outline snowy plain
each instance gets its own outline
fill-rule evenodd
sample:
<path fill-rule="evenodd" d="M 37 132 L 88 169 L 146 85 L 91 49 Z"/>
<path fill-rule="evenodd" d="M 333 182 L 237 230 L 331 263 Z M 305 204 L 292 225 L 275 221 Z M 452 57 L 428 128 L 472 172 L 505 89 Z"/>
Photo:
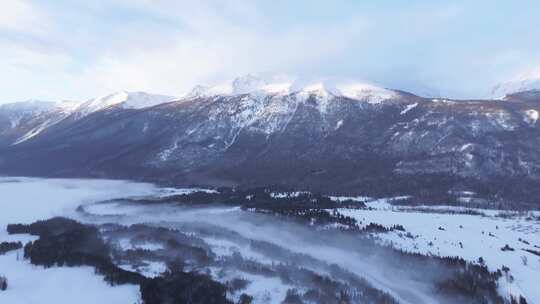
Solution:
<path fill-rule="evenodd" d="M 510 269 L 509 274 L 503 277 L 499 282 L 501 295 L 524 295 L 532 303 L 540 303 L 540 289 L 538 288 L 540 280 L 540 256 L 524 250 L 540 251 L 540 222 L 537 217 L 538 211 L 522 212 L 515 212 L 477 209 L 451 206 L 425 206 L 417 207 L 395 206 L 390 204 L 388 199 L 380 199 L 367 202 L 368 209 L 338 209 L 341 214 L 354 218 L 363 226 L 375 223 L 388 227 L 399 224 L 403 226 L 406 232 L 398 231 L 392 231 L 385 233 L 376 233 L 376 237 L 384 244 L 410 252 L 420 253 L 426 255 L 460 257 L 470 262 L 477 262 L 481 258 L 492 272 L 505 266 Z M 508 245 L 507 250 L 502 249 Z"/>
<path fill-rule="evenodd" d="M 7 235 L 5 227 L 10 223 L 27 223 L 56 216 L 70 216 L 79 204 L 134 195 L 148 195 L 156 193 L 157 189 L 154 185 L 121 181 L 103 180 L 47 179 L 9 177 L 1 177 L 0 183 L 0 241 L 17 241 L 26 242 L 35 238 L 27 235 Z M 91 267 L 53 267 L 46 269 L 42 267 L 32 265 L 22 258 L 22 250 L 16 250 L 0 256 L 0 275 L 8 276 L 9 288 L 5 291 L 0 293 L 0 303 L 19 304 L 64 303 L 95 304 L 95 303 L 112 304 L 137 303 L 139 299 L 139 287 L 134 285 L 126 285 L 111 287 L 101 277 L 96 275 Z"/>

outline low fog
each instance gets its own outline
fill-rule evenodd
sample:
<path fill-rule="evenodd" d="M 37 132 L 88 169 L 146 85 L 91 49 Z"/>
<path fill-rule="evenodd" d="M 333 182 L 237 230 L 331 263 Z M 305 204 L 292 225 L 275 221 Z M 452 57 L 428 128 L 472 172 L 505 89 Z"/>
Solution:
<path fill-rule="evenodd" d="M 213 240 L 218 239 L 234 243 L 239 249 L 248 248 L 251 241 L 260 241 L 269 243 L 293 255 L 297 254 L 306 256 L 294 259 L 296 266 L 300 266 L 321 274 L 328 273 L 329 265 L 334 264 L 360 278 L 364 278 L 375 288 L 386 292 L 402 303 L 432 303 L 444 300 L 432 294 L 434 275 L 440 278 L 448 275 L 451 269 L 438 265 L 426 272 L 426 265 L 419 263 L 413 268 L 396 260 L 396 254 L 392 254 L 392 249 L 376 246 L 359 238 L 336 231 L 316 231 L 304 226 L 273 216 L 244 211 L 237 207 L 185 207 L 165 205 L 136 205 L 131 202 L 115 202 L 86 205 L 78 220 L 92 224 L 119 223 L 123 225 L 144 224 L 175 229 L 193 234 L 201 238 L 211 245 Z M 257 251 L 266 258 L 265 260 L 285 263 L 292 258 L 282 253 Z"/>

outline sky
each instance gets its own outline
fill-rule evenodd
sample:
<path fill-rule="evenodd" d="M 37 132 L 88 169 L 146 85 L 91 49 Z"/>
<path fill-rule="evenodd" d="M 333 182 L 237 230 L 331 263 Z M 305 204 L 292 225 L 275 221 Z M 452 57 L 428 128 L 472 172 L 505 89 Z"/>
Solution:
<path fill-rule="evenodd" d="M 245 74 L 266 75 L 289 75 L 306 78 L 338 78 L 371 82 L 389 88 L 401 89 L 423 95 L 462 98 L 479 98 L 487 96 L 495 85 L 534 71 L 540 71 L 540 1 L 470 0 L 443 1 L 431 0 L 360 1 L 356 0 L 272 0 L 200 0 L 196 1 L 162 0 L 1 0 L 0 8 L 0 103 L 31 99 L 54 100 L 83 100 L 121 90 L 149 92 L 180 96 L 198 84 L 213 84 Z"/>

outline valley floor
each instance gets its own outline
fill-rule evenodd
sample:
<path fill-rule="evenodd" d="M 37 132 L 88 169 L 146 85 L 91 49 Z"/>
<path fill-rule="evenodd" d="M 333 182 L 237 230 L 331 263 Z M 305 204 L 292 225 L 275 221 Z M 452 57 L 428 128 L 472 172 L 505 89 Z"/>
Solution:
<path fill-rule="evenodd" d="M 368 253 L 354 246 L 354 237 L 342 233 L 340 225 L 329 225 L 321 231 L 274 216 L 257 213 L 234 206 L 187 206 L 164 204 L 135 204 L 125 197 L 145 198 L 152 199 L 192 193 L 200 191 L 212 194 L 212 190 L 160 188 L 147 184 L 98 180 L 70 180 L 15 178 L 0 178 L 0 208 L 8 212 L 0 212 L 0 241 L 31 241 L 37 237 L 25 235 L 8 235 L 3 228 L 10 223 L 27 223 L 56 216 L 66 216 L 88 224 L 102 225 L 105 237 L 119 252 L 138 251 L 144 253 L 141 258 L 119 258 L 121 268 L 138 272 L 148 277 L 157 277 L 168 268 L 163 260 L 170 252 L 169 244 L 155 234 L 154 228 L 175 229 L 182 232 L 171 236 L 206 249 L 212 261 L 197 266 L 199 270 L 225 285 L 235 281 L 240 285 L 228 292 L 228 298 L 237 302 L 242 292 L 253 296 L 254 303 L 280 303 L 291 293 L 306 294 L 313 285 L 306 277 L 326 277 L 335 281 L 334 286 L 347 279 L 349 288 L 362 291 L 381 290 L 401 303 L 455 303 L 456 299 L 440 297 L 434 293 L 427 274 L 415 273 L 415 269 L 400 269 L 400 264 L 385 259 L 389 247 L 426 256 L 460 257 L 469 262 L 485 264 L 492 272 L 508 267 L 498 282 L 498 292 L 505 297 L 522 295 L 531 303 L 540 303 L 540 294 L 536 286 L 540 277 L 540 221 L 538 212 L 515 213 L 447 206 L 430 206 L 412 207 L 393 205 L 391 199 L 372 200 L 368 198 L 333 198 L 338 213 L 355 219 L 361 229 L 375 223 L 388 228 L 401 224 L 401 229 L 368 233 L 381 246 Z M 7 276 L 10 283 L 7 291 L 0 293 L 0 303 L 28 304 L 37 303 L 135 303 L 140 300 L 138 285 L 109 286 L 88 267 L 60 267 L 44 268 L 32 265 L 22 258 L 22 249 L 0 255 L 0 275 Z M 341 202 L 348 199 L 366 202 L 367 208 L 339 208 Z M 135 233 L 122 230 L 136 224 L 144 224 Z M 110 223 L 121 225 L 115 228 L 108 227 Z"/>
<path fill-rule="evenodd" d="M 510 269 L 509 273 L 500 280 L 500 291 L 504 294 L 524 294 L 531 303 L 540 303 L 540 291 L 537 286 L 540 275 L 540 223 L 539 212 L 519 212 L 470 209 L 462 207 L 442 206 L 433 207 L 429 206 L 416 207 L 394 206 L 388 203 L 388 199 L 368 201 L 368 209 L 338 209 L 342 214 L 353 217 L 364 224 L 377 223 L 387 227 L 398 224 L 403 225 L 407 232 L 395 231 L 376 234 L 382 244 L 392 246 L 410 252 L 414 252 L 426 255 L 447 256 L 458 256 L 472 262 L 482 259 L 491 270 L 501 269 L 505 266 Z"/>

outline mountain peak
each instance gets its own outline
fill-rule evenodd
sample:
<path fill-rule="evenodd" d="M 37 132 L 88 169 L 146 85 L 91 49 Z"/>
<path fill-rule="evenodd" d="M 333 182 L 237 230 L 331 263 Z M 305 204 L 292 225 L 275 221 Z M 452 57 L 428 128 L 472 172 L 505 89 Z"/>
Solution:
<path fill-rule="evenodd" d="M 300 89 L 300 92 L 305 93 L 317 95 L 322 97 L 323 96 L 325 97 L 331 94 L 331 90 L 327 84 L 323 82 L 317 82 L 310 84 L 306 85 Z"/>
<path fill-rule="evenodd" d="M 529 91 L 540 90 L 540 69 L 532 70 L 521 74 L 508 81 L 499 84 L 494 87 L 491 92 L 492 97 L 499 99 L 504 98 L 508 95 Z"/>
<path fill-rule="evenodd" d="M 307 93 L 313 95 L 326 98 L 333 96 L 341 96 L 374 104 L 379 103 L 385 100 L 391 99 L 396 96 L 396 92 L 372 84 L 361 82 L 350 82 L 322 81 L 301 86 L 298 91 L 303 94 Z"/>
<path fill-rule="evenodd" d="M 394 91 L 377 86 L 372 84 L 367 83 L 353 82 L 348 83 L 344 83 L 337 86 L 337 88 L 341 94 L 341 95 L 349 98 L 361 100 L 366 101 L 370 103 L 379 103 L 385 100 L 394 98 L 397 95 Z"/>
<path fill-rule="evenodd" d="M 152 94 L 144 92 L 121 92 L 127 94 L 124 103 L 121 105 L 125 108 L 130 108 L 137 109 L 149 107 L 157 105 L 163 103 L 172 101 L 176 99 L 176 97 L 166 95 Z"/>
<path fill-rule="evenodd" d="M 190 98 L 199 97 L 207 97 L 221 95 L 229 95 L 252 94 L 256 95 L 267 94 L 288 94 L 292 93 L 306 95 L 314 95 L 318 97 L 342 96 L 372 103 L 377 103 L 395 97 L 396 92 L 372 84 L 359 82 L 340 82 L 329 80 L 310 82 L 299 79 L 293 81 L 276 78 L 269 80 L 249 74 L 244 76 L 236 78 L 231 82 L 227 82 L 214 86 L 210 86 L 196 85 L 186 97 Z"/>
<path fill-rule="evenodd" d="M 212 86 L 200 85 L 195 86 L 186 96 L 187 98 L 204 97 L 208 97 L 220 95 L 230 95 L 253 94 L 267 94 L 288 93 L 291 86 L 291 82 L 281 81 L 270 81 L 251 74 L 247 74 L 236 78 L 231 81 Z"/>
<path fill-rule="evenodd" d="M 122 108 L 139 109 L 154 106 L 166 102 L 173 101 L 175 97 L 163 95 L 150 94 L 145 92 L 137 92 L 120 91 L 107 95 L 91 99 L 81 104 L 76 111 L 81 115 L 87 115 L 91 113 L 115 106 L 121 106 Z"/>

